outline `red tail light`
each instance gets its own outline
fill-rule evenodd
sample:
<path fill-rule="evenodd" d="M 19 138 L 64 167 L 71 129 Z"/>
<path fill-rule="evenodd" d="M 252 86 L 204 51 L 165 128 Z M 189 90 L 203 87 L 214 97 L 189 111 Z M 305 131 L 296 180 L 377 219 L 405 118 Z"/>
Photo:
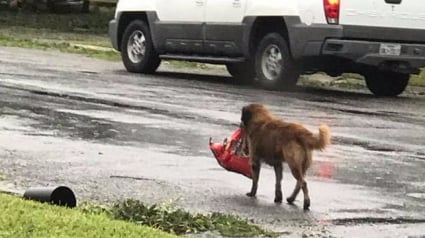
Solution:
<path fill-rule="evenodd" d="M 324 8 L 326 17 L 328 24 L 338 24 L 339 22 L 340 3 L 340 0 L 324 0 Z"/>

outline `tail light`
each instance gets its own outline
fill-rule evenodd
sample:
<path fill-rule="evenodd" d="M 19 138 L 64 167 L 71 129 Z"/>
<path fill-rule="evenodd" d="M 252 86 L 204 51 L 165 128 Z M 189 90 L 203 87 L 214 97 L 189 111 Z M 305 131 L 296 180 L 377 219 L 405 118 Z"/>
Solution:
<path fill-rule="evenodd" d="M 338 24 L 339 22 L 340 4 L 340 0 L 324 0 L 324 6 L 325 14 L 328 24 Z"/>

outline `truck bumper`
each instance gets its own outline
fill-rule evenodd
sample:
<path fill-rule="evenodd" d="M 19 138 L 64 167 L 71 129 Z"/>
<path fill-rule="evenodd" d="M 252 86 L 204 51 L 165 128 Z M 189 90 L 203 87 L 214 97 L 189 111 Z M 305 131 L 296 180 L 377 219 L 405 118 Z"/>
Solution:
<path fill-rule="evenodd" d="M 348 59 L 357 63 L 374 66 L 379 66 L 386 63 L 396 63 L 400 66 L 408 68 L 419 68 L 425 66 L 425 44 L 394 43 L 390 43 L 400 48 L 400 54 L 396 54 L 390 55 L 380 51 L 382 45 L 389 44 L 386 42 L 381 42 L 357 40 L 333 39 L 329 39 L 324 42 L 322 49 L 322 55 L 339 57 Z"/>
<path fill-rule="evenodd" d="M 407 30 L 405 31 L 407 35 L 397 35 L 401 30 L 396 31 L 393 33 L 384 32 L 386 37 L 376 38 L 372 41 L 366 38 L 356 38 L 354 34 L 351 26 L 322 24 L 315 24 L 307 25 L 300 22 L 299 18 L 295 17 L 285 18 L 287 24 L 290 47 L 294 59 L 299 59 L 311 57 L 331 57 L 345 59 L 358 64 L 383 67 L 402 72 L 415 72 L 417 69 L 425 66 L 425 43 L 408 43 L 407 39 L 415 39 L 412 33 L 425 34 L 424 31 L 414 31 L 413 33 Z M 396 45 L 400 48 L 400 52 L 396 54 L 387 54 L 380 52 L 381 46 L 386 44 Z M 371 32 L 371 28 L 360 28 L 356 28 L 359 37 L 365 32 Z M 402 39 L 406 41 L 397 41 L 403 43 L 397 43 L 395 39 Z M 372 28 L 376 31 L 383 30 L 380 28 Z"/>
<path fill-rule="evenodd" d="M 108 31 L 109 35 L 113 48 L 119 51 L 120 49 L 119 45 L 118 44 L 118 34 L 117 36 L 118 29 L 118 25 L 116 19 L 114 19 L 109 22 L 109 29 Z"/>

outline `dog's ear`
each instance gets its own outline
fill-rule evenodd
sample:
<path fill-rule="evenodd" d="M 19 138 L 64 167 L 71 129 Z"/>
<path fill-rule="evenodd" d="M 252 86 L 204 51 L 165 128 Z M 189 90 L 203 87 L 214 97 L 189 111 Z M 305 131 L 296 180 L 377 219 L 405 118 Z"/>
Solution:
<path fill-rule="evenodd" d="M 241 118 L 241 122 L 242 122 L 244 126 L 247 126 L 252 117 L 252 113 L 246 106 L 242 108 Z"/>

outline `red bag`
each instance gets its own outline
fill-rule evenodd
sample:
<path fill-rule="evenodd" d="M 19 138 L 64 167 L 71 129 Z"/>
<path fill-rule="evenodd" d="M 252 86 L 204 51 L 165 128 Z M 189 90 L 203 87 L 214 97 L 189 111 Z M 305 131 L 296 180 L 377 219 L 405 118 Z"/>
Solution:
<path fill-rule="evenodd" d="M 213 143 L 211 137 L 209 145 L 211 150 L 220 166 L 229 171 L 241 174 L 249 178 L 252 178 L 251 168 L 249 164 L 249 157 L 245 156 L 237 155 L 242 151 L 241 147 L 243 142 L 243 130 L 239 128 L 235 131 L 233 133 L 230 137 L 225 139 L 222 143 Z"/>

